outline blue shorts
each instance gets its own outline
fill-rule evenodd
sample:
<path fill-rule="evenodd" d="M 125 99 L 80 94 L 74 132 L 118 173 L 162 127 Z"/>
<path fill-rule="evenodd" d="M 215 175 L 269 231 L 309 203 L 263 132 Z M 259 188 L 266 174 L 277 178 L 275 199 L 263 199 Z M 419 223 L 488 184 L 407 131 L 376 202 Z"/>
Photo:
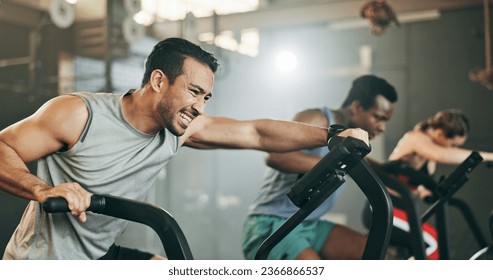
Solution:
<path fill-rule="evenodd" d="M 279 243 L 273 248 L 267 259 L 278 260 L 294 260 L 301 252 L 310 247 L 314 249 L 316 252 L 320 252 L 324 243 L 332 229 L 334 224 L 329 221 L 319 220 L 303 221 Z M 242 248 L 245 259 L 253 260 L 262 242 L 284 223 L 288 219 L 267 215 L 249 215 L 243 225 L 243 233 Z"/>

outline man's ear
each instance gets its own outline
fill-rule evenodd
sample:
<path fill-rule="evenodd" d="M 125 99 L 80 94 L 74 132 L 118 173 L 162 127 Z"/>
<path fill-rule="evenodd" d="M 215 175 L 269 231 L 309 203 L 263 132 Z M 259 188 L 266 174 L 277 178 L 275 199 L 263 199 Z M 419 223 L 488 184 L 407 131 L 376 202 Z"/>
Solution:
<path fill-rule="evenodd" d="M 168 81 L 167 78 L 161 70 L 156 69 L 151 73 L 150 82 L 151 88 L 155 91 L 159 92 L 163 86 L 166 86 Z"/>
<path fill-rule="evenodd" d="M 351 110 L 350 110 L 352 114 L 356 114 L 357 113 L 363 109 L 359 100 L 354 100 L 351 104 Z"/>

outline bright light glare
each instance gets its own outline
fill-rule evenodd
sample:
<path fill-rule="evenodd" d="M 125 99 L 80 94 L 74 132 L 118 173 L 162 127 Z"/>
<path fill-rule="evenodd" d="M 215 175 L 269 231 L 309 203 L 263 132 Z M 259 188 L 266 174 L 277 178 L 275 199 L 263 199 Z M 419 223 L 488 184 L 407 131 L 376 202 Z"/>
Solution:
<path fill-rule="evenodd" d="M 198 34 L 198 38 L 200 42 L 205 42 L 210 44 L 214 43 L 216 46 L 232 51 L 252 57 L 258 56 L 259 36 L 258 29 L 252 28 L 247 29 L 242 29 L 241 34 L 240 41 L 238 42 L 233 31 L 229 30 L 225 30 L 221 32 L 218 36 L 214 36 L 214 33 L 210 32 Z"/>
<path fill-rule="evenodd" d="M 229 30 L 221 32 L 218 36 L 215 37 L 214 41 L 215 45 L 228 50 L 236 51 L 238 46 L 238 42 L 235 40 L 233 32 Z"/>
<path fill-rule="evenodd" d="M 142 10 L 143 11 L 141 11 L 134 15 L 133 19 L 139 24 L 146 26 L 149 26 L 153 24 L 154 22 L 154 16 Z"/>
<path fill-rule="evenodd" d="M 259 0 L 233 0 L 235 1 L 227 0 L 142 0 L 142 9 L 147 12 L 154 15 L 158 18 L 172 21 L 184 19 L 187 13 L 188 12 L 192 12 L 195 17 L 207 17 L 212 16 L 215 11 L 219 15 L 224 15 L 258 10 L 259 4 Z"/>
<path fill-rule="evenodd" d="M 289 51 L 284 51 L 277 55 L 276 60 L 276 66 L 279 71 L 284 72 L 290 72 L 292 71 L 296 68 L 298 60 L 295 54 Z"/>

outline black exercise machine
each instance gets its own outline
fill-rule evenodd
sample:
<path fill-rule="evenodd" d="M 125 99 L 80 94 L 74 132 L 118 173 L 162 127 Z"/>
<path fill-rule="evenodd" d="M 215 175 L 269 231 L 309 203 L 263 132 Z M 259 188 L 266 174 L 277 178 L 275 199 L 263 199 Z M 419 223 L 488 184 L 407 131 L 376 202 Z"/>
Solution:
<path fill-rule="evenodd" d="M 406 212 L 410 229 L 409 234 L 409 238 L 407 244 L 396 244 L 407 246 L 410 250 L 415 259 L 426 259 L 425 247 L 422 235 L 421 225 L 429 220 L 431 216 L 435 215 L 436 227 L 438 235 L 438 244 L 440 259 L 450 259 L 449 248 L 448 205 L 457 208 L 467 222 L 479 246 L 484 247 L 487 243 L 471 210 L 467 204 L 452 196 L 469 180 L 469 173 L 482 162 L 482 158 L 478 152 L 473 151 L 447 178 L 443 179 L 437 184 L 432 177 L 409 167 L 406 163 L 398 161 L 390 162 L 380 166 L 376 165 L 372 165 L 375 171 L 386 185 L 398 193 L 399 197 L 392 196 L 393 203 L 401 207 Z M 431 204 L 422 215 L 419 214 L 419 208 L 408 186 L 390 174 L 395 175 L 402 174 L 409 178 L 412 185 L 423 185 L 428 189 L 432 191 L 433 196 L 424 201 Z"/>
<path fill-rule="evenodd" d="M 373 209 L 373 222 L 369 231 L 367 241 L 362 259 L 384 259 L 390 239 L 393 215 L 390 197 L 384 185 L 363 158 L 370 152 L 370 148 L 363 142 L 354 138 L 333 137 L 329 142 L 330 152 L 321 159 L 318 164 L 296 181 L 288 195 L 291 201 L 301 209 L 294 214 L 263 242 L 256 254 L 255 259 L 266 259 L 273 248 L 310 214 L 345 182 L 344 176 L 349 174 L 368 199 Z"/>
<path fill-rule="evenodd" d="M 490 244 L 483 247 L 470 258 L 472 260 L 493 260 L 493 244 Z M 490 212 L 489 225 L 491 237 L 493 237 L 493 211 Z M 493 162 L 486 162 L 486 167 L 491 169 L 492 167 L 493 169 Z"/>
<path fill-rule="evenodd" d="M 372 168 L 386 186 L 395 191 L 399 194 L 400 198 L 399 200 L 394 196 L 390 195 L 394 205 L 397 203 L 405 210 L 408 217 L 408 223 L 410 228 L 409 237 L 409 241 L 404 244 L 398 243 L 397 245 L 395 240 L 392 240 L 391 244 L 406 247 L 412 252 L 416 259 L 426 259 L 425 245 L 421 231 L 421 222 L 419 216 L 419 207 L 410 190 L 407 185 L 385 172 L 385 169 L 381 166 L 376 166 L 372 164 Z M 365 207 L 363 215 L 363 223 L 368 227 L 370 227 L 372 223 L 372 218 L 367 215 L 372 212 L 371 207 Z"/>
<path fill-rule="evenodd" d="M 339 139 L 340 143 L 331 140 L 331 152 L 311 171 L 293 187 L 291 196 L 302 209 L 301 213 L 295 216 L 300 217 L 307 215 L 312 211 L 326 198 L 331 194 L 344 182 L 343 177 L 348 172 L 362 189 L 375 207 L 375 225 L 371 228 L 364 256 L 367 259 L 379 259 L 383 257 L 388 245 L 392 221 L 392 208 L 388 194 L 383 186 L 362 159 L 370 150 L 368 146 L 361 141 L 350 137 L 340 142 L 341 137 L 333 137 Z M 192 260 L 193 256 L 184 234 L 176 221 L 168 212 L 161 208 L 150 204 L 113 196 L 93 194 L 91 198 L 91 204 L 87 211 L 127 220 L 147 225 L 157 233 L 162 243 L 168 259 L 175 260 Z M 51 213 L 64 212 L 69 212 L 68 205 L 64 198 L 49 198 L 42 205 L 44 210 Z M 267 243 L 274 242 L 270 238 Z M 307 184 L 313 187 L 305 188 Z"/>
<path fill-rule="evenodd" d="M 147 225 L 155 231 L 159 237 L 166 253 L 167 258 L 173 260 L 192 260 L 193 256 L 184 234 L 176 221 L 168 212 L 161 208 L 150 204 L 113 196 L 92 194 L 90 207 L 86 210 L 92 212 L 123 219 Z M 63 198 L 49 198 L 42 204 L 44 211 L 52 213 L 69 212 L 67 201 Z"/>
<path fill-rule="evenodd" d="M 481 249 L 473 255 L 470 259 L 471 260 L 493 260 L 493 244 L 489 244 Z M 490 232 L 490 233 L 493 238 L 493 210 L 490 214 L 489 222 Z"/>

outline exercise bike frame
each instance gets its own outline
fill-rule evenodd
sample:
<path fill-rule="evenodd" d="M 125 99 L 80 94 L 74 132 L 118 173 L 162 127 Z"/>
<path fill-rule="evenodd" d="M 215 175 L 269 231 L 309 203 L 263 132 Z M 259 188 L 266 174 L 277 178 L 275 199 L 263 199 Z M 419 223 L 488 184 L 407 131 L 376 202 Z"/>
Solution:
<path fill-rule="evenodd" d="M 175 260 L 192 260 L 193 256 L 191 250 L 183 232 L 176 221 L 166 210 L 151 204 L 109 195 L 101 195 L 93 194 L 91 198 L 91 206 L 86 210 L 92 212 L 139 223 L 149 226 L 156 232 L 160 239 L 168 259 Z M 69 212 L 67 201 L 63 198 L 58 197 L 56 198 L 49 198 L 44 202 L 42 206 L 45 211 L 50 213 Z"/>
<path fill-rule="evenodd" d="M 350 137 L 345 138 L 333 137 L 328 144 L 330 152 L 326 155 L 308 172 L 295 182 L 288 195 L 291 200 L 299 209 L 262 243 L 256 254 L 255 259 L 267 259 L 272 249 L 324 201 L 343 184 L 345 175 L 350 175 L 363 192 L 373 207 L 373 218 L 375 222 L 370 228 L 362 259 L 384 259 L 390 239 L 393 215 L 390 197 L 385 187 L 378 177 L 371 169 L 363 158 L 369 153 L 370 149 L 364 142 Z"/>
<path fill-rule="evenodd" d="M 387 186 L 400 194 L 400 198 L 393 197 L 393 199 L 399 199 L 405 209 L 410 227 L 410 247 L 416 259 L 426 259 L 425 247 L 421 231 L 421 227 L 424 222 L 428 221 L 431 216 L 435 214 L 436 225 L 438 236 L 438 244 L 440 255 L 440 259 L 450 259 L 449 246 L 448 209 L 448 205 L 456 207 L 464 217 L 470 227 L 473 234 L 480 247 L 486 246 L 486 241 L 469 207 L 462 201 L 451 197 L 469 180 L 469 173 L 482 162 L 482 158 L 477 151 L 473 151 L 448 177 L 437 183 L 429 176 L 408 167 L 405 163 L 399 162 L 392 162 L 379 166 L 372 166 Z M 434 195 L 432 203 L 421 216 L 417 213 L 419 208 L 410 191 L 407 185 L 389 174 L 403 174 L 407 176 L 413 177 L 413 181 L 424 186 L 432 191 Z"/>

